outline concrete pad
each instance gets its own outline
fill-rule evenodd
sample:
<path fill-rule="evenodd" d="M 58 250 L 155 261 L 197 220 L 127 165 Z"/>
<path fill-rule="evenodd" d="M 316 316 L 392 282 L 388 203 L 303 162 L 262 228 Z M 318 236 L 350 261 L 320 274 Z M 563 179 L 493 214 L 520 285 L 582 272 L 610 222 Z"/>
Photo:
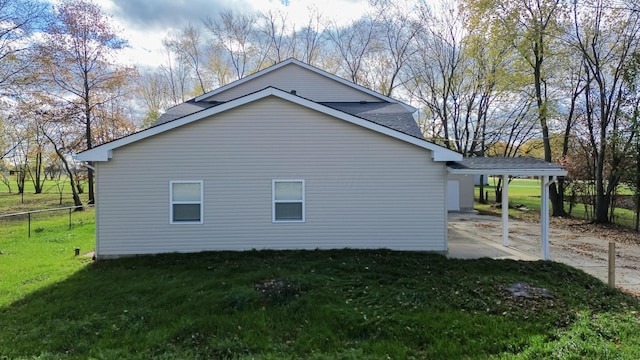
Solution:
<path fill-rule="evenodd" d="M 502 244 L 466 231 L 449 227 L 448 249 L 447 257 L 461 259 L 471 259 L 487 257 L 494 259 L 506 259 L 532 261 L 541 259 L 512 248 L 503 246 Z"/>
<path fill-rule="evenodd" d="M 485 257 L 496 259 L 542 260 L 540 223 L 509 219 L 509 247 L 504 247 L 502 243 L 502 222 L 500 217 L 481 215 L 474 213 L 449 213 L 448 236 L 449 247 L 448 257 L 466 259 Z M 555 228 L 550 226 L 550 260 L 563 263 L 583 271 L 607 283 L 608 279 L 608 247 L 610 239 L 601 236 L 597 233 L 588 233 Z M 637 243 L 616 242 L 615 270 L 616 287 L 640 295 L 640 239 Z"/>

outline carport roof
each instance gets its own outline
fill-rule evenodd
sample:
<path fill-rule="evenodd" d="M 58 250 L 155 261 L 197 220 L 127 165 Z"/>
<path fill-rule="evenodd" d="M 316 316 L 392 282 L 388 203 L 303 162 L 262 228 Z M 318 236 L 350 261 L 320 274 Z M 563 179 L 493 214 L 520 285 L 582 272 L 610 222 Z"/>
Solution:
<path fill-rule="evenodd" d="M 528 157 L 466 157 L 459 161 L 451 161 L 447 163 L 449 173 L 456 174 L 479 175 L 496 175 L 519 176 L 564 176 L 568 173 L 561 164 L 550 163 L 539 159 Z"/>

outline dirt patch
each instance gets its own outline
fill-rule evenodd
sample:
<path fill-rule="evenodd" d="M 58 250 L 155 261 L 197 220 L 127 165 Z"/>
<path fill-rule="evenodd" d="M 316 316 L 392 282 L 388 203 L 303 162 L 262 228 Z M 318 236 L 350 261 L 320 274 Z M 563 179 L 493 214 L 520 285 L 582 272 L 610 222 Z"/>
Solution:
<path fill-rule="evenodd" d="M 475 227 L 484 228 L 497 228 L 498 226 L 499 225 L 488 223 L 475 223 L 474 225 Z"/>
<path fill-rule="evenodd" d="M 275 278 L 277 279 L 272 279 L 262 280 L 254 284 L 254 288 L 261 293 L 264 298 L 270 302 L 285 303 L 298 296 L 302 293 L 302 289 L 299 283 L 285 279 Z"/>
<path fill-rule="evenodd" d="M 546 299 L 555 300 L 556 298 L 552 295 L 551 295 L 547 289 L 543 288 L 534 287 L 524 282 L 518 282 L 504 288 L 509 292 L 513 298 L 542 299 Z"/>
<path fill-rule="evenodd" d="M 577 235 L 591 235 L 604 241 L 613 241 L 617 243 L 634 244 L 640 244 L 640 235 L 634 231 L 618 225 L 612 224 L 594 224 L 588 221 L 582 219 L 568 218 L 551 218 L 550 223 L 553 228 L 562 229 L 566 230 Z"/>

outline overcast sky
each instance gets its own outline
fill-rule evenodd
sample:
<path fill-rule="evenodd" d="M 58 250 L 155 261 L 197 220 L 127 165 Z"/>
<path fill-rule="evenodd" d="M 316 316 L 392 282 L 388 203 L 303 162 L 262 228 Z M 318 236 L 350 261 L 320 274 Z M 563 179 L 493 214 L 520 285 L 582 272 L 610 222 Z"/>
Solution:
<path fill-rule="evenodd" d="M 124 55 L 123 61 L 134 63 L 140 65 L 156 66 L 163 62 L 161 50 L 162 46 L 161 41 L 172 30 L 179 30 L 189 23 L 199 25 L 205 17 L 215 17 L 218 12 L 223 9 L 230 9 L 241 12 L 248 11 L 264 11 L 270 9 L 282 9 L 288 12 L 290 20 L 296 23 L 301 23 L 307 19 L 309 5 L 315 6 L 327 18 L 334 20 L 339 23 L 346 23 L 364 14 L 368 8 L 366 0 L 289 0 L 286 6 L 279 0 L 97 0 L 103 9 L 105 13 L 112 15 L 117 26 L 123 30 L 122 36 L 129 41 L 130 47 Z"/>

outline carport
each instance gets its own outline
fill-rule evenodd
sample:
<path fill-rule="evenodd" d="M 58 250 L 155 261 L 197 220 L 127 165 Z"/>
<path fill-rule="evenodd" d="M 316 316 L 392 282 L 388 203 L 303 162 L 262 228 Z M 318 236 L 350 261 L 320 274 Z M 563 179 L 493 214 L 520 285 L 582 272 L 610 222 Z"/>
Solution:
<path fill-rule="evenodd" d="M 461 161 L 447 162 L 449 174 L 472 175 L 486 175 L 501 176 L 503 185 L 502 196 L 502 230 L 503 246 L 509 247 L 508 212 L 508 196 L 509 178 L 521 176 L 526 177 L 541 177 L 541 183 L 541 253 L 544 260 L 549 260 L 549 186 L 560 176 L 566 176 L 567 172 L 562 165 L 551 163 L 538 159 L 527 157 L 467 157 Z"/>

